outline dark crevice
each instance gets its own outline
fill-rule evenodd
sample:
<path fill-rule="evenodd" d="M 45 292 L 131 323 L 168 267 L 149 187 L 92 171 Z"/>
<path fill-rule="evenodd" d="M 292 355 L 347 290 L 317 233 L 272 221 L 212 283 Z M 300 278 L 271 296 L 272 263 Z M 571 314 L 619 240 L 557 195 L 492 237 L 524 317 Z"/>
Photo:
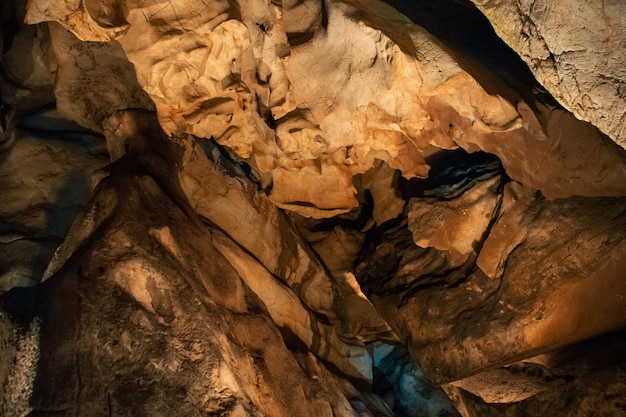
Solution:
<path fill-rule="evenodd" d="M 486 230 L 474 244 L 474 252 L 462 265 L 452 265 L 446 251 L 441 251 L 434 248 L 421 248 L 414 243 L 413 232 L 408 229 L 407 218 L 408 203 L 403 216 L 378 226 L 368 233 L 366 241 L 354 267 L 354 273 L 365 294 L 389 295 L 399 297 L 400 304 L 413 297 L 420 292 L 436 288 L 457 288 L 480 271 L 475 264 L 477 257 L 499 216 L 504 185 L 509 181 L 499 160 L 496 156 L 484 152 L 468 153 L 461 149 L 451 151 L 441 151 L 427 159 L 431 167 L 429 178 L 408 180 L 401 178 L 398 182 L 399 194 L 408 202 L 412 198 L 424 200 L 449 201 L 457 198 L 481 182 L 495 178 L 499 178 L 497 186 L 493 191 L 497 200 Z"/>
<path fill-rule="evenodd" d="M 323 0 L 321 3 L 321 24 L 323 29 L 327 31 L 328 25 L 328 13 L 325 0 L 324 2 Z"/>
<path fill-rule="evenodd" d="M 443 417 L 455 417 L 460 416 L 440 387 L 434 386 L 424 375 L 417 362 L 403 345 L 379 345 L 374 348 L 381 351 L 375 356 L 379 357 L 374 363 L 372 392 L 376 394 L 386 402 L 397 417 L 406 417 L 424 415 Z M 438 403 L 439 407 L 437 414 L 427 413 L 423 411 L 424 405 L 429 402 Z"/>
<path fill-rule="evenodd" d="M 402 295 L 399 305 L 400 306 L 404 305 L 418 293 L 425 290 L 436 288 L 446 288 L 455 287 L 466 281 L 472 273 L 463 273 L 463 278 L 457 280 L 452 284 L 448 281 L 451 274 L 467 269 L 465 265 L 461 266 L 461 267 L 448 269 L 440 273 L 422 275 L 415 282 L 411 282 L 408 287 L 405 287 L 398 290 L 397 293 Z M 388 294 L 393 294 L 393 292 L 388 292 Z"/>
<path fill-rule="evenodd" d="M 497 222 L 501 214 L 504 187 L 508 179 L 504 178 L 498 185 L 496 193 L 496 205 L 492 214 L 489 222 L 486 229 L 479 240 L 474 243 L 473 248 L 475 252 L 477 257 L 479 256 L 487 238 L 489 237 L 493 228 Z"/>
<path fill-rule="evenodd" d="M 6 312 L 10 317 L 12 322 L 20 327 L 20 325 L 28 325 L 34 318 L 42 313 L 41 308 L 43 301 L 42 295 L 40 290 L 40 286 L 33 286 L 31 287 L 15 287 L 1 294 L 0 295 L 0 311 Z"/>
<path fill-rule="evenodd" d="M 411 179 L 399 178 L 398 188 L 403 199 L 408 200 L 413 197 L 432 198 L 445 201 L 455 199 L 471 188 L 478 182 L 487 180 L 499 175 L 505 176 L 505 171 L 499 159 L 494 155 L 482 151 L 470 153 L 460 148 L 452 151 L 443 150 L 427 158 L 426 161 L 431 167 L 428 178 L 424 179 Z"/>
<path fill-rule="evenodd" d="M 359 231 L 363 230 L 372 218 L 373 210 L 373 199 L 370 190 L 364 190 L 362 197 L 363 202 L 357 207 L 351 210 L 347 213 L 338 215 L 331 218 L 323 219 L 311 229 L 314 232 L 319 232 L 330 231 L 337 227 Z"/>
<path fill-rule="evenodd" d="M 3 42 L 3 54 L 10 50 L 13 44 L 13 41 L 16 35 L 19 30 L 19 21 L 14 17 L 2 18 L 0 29 L 1 35 Z"/>
<path fill-rule="evenodd" d="M 208 159 L 220 167 L 228 175 L 235 178 L 242 178 L 249 179 L 251 168 L 246 162 L 238 160 L 224 147 L 220 145 L 212 138 L 211 139 L 197 138 L 197 142 L 203 150 Z"/>
<path fill-rule="evenodd" d="M 295 33 L 287 33 L 288 42 L 291 47 L 295 47 L 306 43 L 313 39 L 314 35 L 313 31 L 309 32 Z"/>

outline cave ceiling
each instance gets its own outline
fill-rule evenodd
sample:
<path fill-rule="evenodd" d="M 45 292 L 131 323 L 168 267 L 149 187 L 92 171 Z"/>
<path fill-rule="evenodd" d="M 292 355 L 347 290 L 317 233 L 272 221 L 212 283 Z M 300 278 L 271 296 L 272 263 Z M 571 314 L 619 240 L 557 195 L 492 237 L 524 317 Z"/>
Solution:
<path fill-rule="evenodd" d="M 0 416 L 460 416 L 626 415 L 626 3 L 621 1 L 473 0 L 418 1 L 338 0 L 61 0 L 7 0 L 1 4 L 0 122 Z"/>

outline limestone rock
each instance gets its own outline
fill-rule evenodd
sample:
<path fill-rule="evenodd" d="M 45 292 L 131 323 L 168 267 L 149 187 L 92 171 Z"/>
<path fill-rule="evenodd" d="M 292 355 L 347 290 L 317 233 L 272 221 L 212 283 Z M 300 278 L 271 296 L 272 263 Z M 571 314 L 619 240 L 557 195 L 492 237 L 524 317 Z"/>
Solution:
<path fill-rule="evenodd" d="M 504 404 L 509 408 L 514 409 L 524 404 L 525 400 L 536 396 L 540 397 L 545 396 L 557 399 L 565 391 L 578 390 L 576 381 L 597 377 L 602 374 L 612 374 L 615 367 L 619 368 L 623 366 L 623 354 L 625 347 L 622 330 L 564 347 L 499 368 L 484 371 L 472 376 L 453 382 L 444 388 L 454 396 L 468 397 L 469 403 L 472 396 L 478 397 L 486 404 L 492 405 L 493 411 Z M 615 406 L 609 402 L 605 408 L 609 409 Z M 596 392 L 583 395 L 596 396 Z M 473 413 L 466 411 L 463 415 L 472 415 Z M 621 385 L 618 379 L 616 386 Z M 471 393 L 470 397 L 465 393 Z M 540 396 L 537 395 L 546 392 Z"/>
<path fill-rule="evenodd" d="M 5 0 L 0 7 L 0 398 L 0 414 L 12 417 L 60 415 L 381 416 L 426 417 L 567 414 L 615 415 L 623 411 L 626 247 L 626 151 L 623 146 L 622 7 L 612 3 L 583 8 L 578 0 L 553 5 L 542 2 L 475 1 L 521 58 L 496 36 L 487 18 L 468 0 L 421 2 L 365 0 L 206 1 L 84 0 Z M 585 26 L 585 39 L 568 29 Z"/>
<path fill-rule="evenodd" d="M 458 381 L 445 388 L 463 417 L 488 416 L 507 416 L 520 415 L 535 416 L 563 412 L 575 416 L 581 416 L 587 413 L 604 416 L 621 415 L 623 411 L 624 389 L 622 375 L 624 366 L 623 361 L 624 344 L 623 331 L 582 342 L 499 369 L 482 373 L 464 380 Z M 510 376 L 502 386 L 496 379 L 485 384 L 480 382 L 491 375 L 504 372 Z M 536 395 L 528 395 L 534 391 Z"/>
<path fill-rule="evenodd" d="M 51 111 L 33 115 L 21 121 L 21 125 L 11 132 L 18 137 L 3 154 L 0 166 L 0 179 L 3 196 L 0 212 L 2 223 L 0 233 L 2 237 L 0 290 L 4 292 L 16 286 L 29 286 L 39 282 L 55 250 L 64 239 L 73 220 L 93 190 L 97 176 L 95 171 L 108 163 L 103 139 L 93 135 L 76 125 L 60 118 L 58 113 Z"/>
<path fill-rule="evenodd" d="M 451 202 L 432 201 L 425 201 L 418 199 L 412 199 L 409 203 L 408 227 L 412 232 L 416 244 L 423 248 L 432 247 L 440 251 L 450 251 L 454 258 L 458 257 L 459 261 L 451 260 L 451 266 L 455 267 L 466 262 L 470 255 L 475 254 L 479 248 L 487 232 L 493 217 L 499 204 L 497 191 L 501 180 L 496 177 L 478 185 Z"/>
<path fill-rule="evenodd" d="M 361 394 L 345 378 L 364 388 L 373 381 L 373 365 L 367 347 L 346 344 L 333 335 L 334 330 L 310 314 L 296 295 L 213 225 L 201 230 L 145 171 L 115 171 L 100 183 L 97 193 L 114 191 L 118 196 L 113 213 L 98 227 L 98 237 L 89 234 L 69 259 L 46 281 L 34 289 L 39 304 L 34 313 L 42 319 L 41 356 L 29 406 L 35 412 L 45 413 L 58 409 L 80 414 L 87 411 L 94 415 L 149 415 L 166 410 L 173 415 L 188 415 L 192 413 L 226 413 L 230 415 L 332 415 L 357 416 L 356 408 L 376 416 L 383 402 L 375 396 Z M 314 357 L 291 353 L 303 349 L 312 349 Z M 14 305 L 7 311 L 28 313 L 23 306 Z M 14 294 L 5 294 L 2 301 L 9 302 Z M 72 227 L 80 229 L 85 226 L 78 221 Z M 174 229 L 167 227 L 171 220 L 178 226 Z"/>
<path fill-rule="evenodd" d="M 346 329 L 346 333 L 364 343 L 370 343 L 383 341 L 390 342 L 398 342 L 398 338 L 384 319 L 382 319 L 367 297 L 363 293 L 353 273 L 353 265 L 358 256 L 366 237 L 366 232 L 358 229 L 359 225 L 358 218 L 353 225 L 335 224 L 331 221 L 325 222 L 307 221 L 296 215 L 291 215 L 298 230 L 319 256 L 336 283 L 338 291 L 342 295 L 345 306 L 345 321 L 343 325 Z"/>
<path fill-rule="evenodd" d="M 611 2 L 572 0 L 557 3 L 546 1 L 473 0 L 477 7 L 488 17 L 499 36 L 509 44 L 524 60 L 537 78 L 561 104 L 579 118 L 591 122 L 624 148 L 626 141 L 626 131 L 624 116 L 626 112 L 626 98 L 623 85 L 626 79 L 622 53 L 626 45 L 626 6 L 620 0 Z"/>
<path fill-rule="evenodd" d="M 103 69 L 115 65 L 120 68 L 118 43 L 133 66 L 140 86 L 151 97 L 166 133 L 184 132 L 217 141 L 248 162 L 258 175 L 269 175 L 273 180 L 269 196 L 279 206 L 307 216 L 329 217 L 349 210 L 357 205 L 350 178 L 366 171 L 380 158 L 407 177 L 426 177 L 429 168 L 424 159 L 427 147 L 449 149 L 459 146 L 471 151 L 479 149 L 498 154 L 510 176 L 540 190 L 551 198 L 573 195 L 623 195 L 625 170 L 621 151 L 602 145 L 604 139 L 592 130 L 576 136 L 577 147 L 597 150 L 597 163 L 587 166 L 584 155 L 572 151 L 566 162 L 561 159 L 561 137 L 582 128 L 578 123 L 561 129 L 565 121 L 558 111 L 536 109 L 547 122 L 543 125 L 532 111 L 536 104 L 506 100 L 507 87 L 496 82 L 491 95 L 427 32 L 382 2 L 331 2 L 323 8 L 313 6 L 307 29 L 289 28 L 292 9 L 297 17 L 302 9 L 247 3 L 238 9 L 217 1 L 197 15 L 195 3 L 183 1 L 171 8 L 139 3 L 130 7 L 124 18 L 113 18 L 119 7 L 111 5 L 111 22 L 103 27 L 94 27 L 99 12 L 90 7 L 80 8 L 78 1 L 52 7 L 42 4 L 28 8 L 28 22 L 57 21 L 85 41 L 116 39 L 108 44 L 90 44 L 103 50 Z M 112 99 L 102 110 L 114 111 L 118 100 L 127 102 L 127 107 L 149 107 L 139 94 L 111 94 L 101 94 Z M 290 44 L 287 30 L 307 30 L 307 42 Z M 80 120 L 94 129 L 104 116 L 93 110 L 95 121 Z M 76 67 L 75 58 L 60 56 L 68 70 Z M 119 81 L 129 78 L 122 69 Z"/>
<path fill-rule="evenodd" d="M 403 211 L 406 201 L 403 199 L 398 190 L 398 182 L 401 174 L 399 170 L 394 170 L 382 161 L 377 161 L 372 168 L 360 176 L 361 186 L 371 194 L 373 208 L 372 217 L 377 224 L 382 224 L 399 216 Z"/>
<path fill-rule="evenodd" d="M 102 123 L 111 114 L 117 110 L 132 108 L 154 109 L 151 100 L 137 84 L 133 68 L 126 58 L 124 52 L 117 42 L 102 43 L 94 42 L 82 42 L 59 24 L 49 24 L 52 46 L 60 68 L 55 83 L 55 95 L 59 111 L 81 125 L 95 131 L 102 131 Z"/>
<path fill-rule="evenodd" d="M 469 375 L 491 364 L 506 363 L 535 351 L 546 350 L 623 327 L 624 291 L 623 272 L 626 268 L 620 255 L 624 249 L 623 198 L 572 198 L 550 202 L 526 189 L 520 197 L 508 203 L 496 223 L 499 231 L 487 235 L 487 242 L 482 247 L 489 251 L 496 247 L 504 247 L 495 265 L 507 264 L 500 279 L 490 279 L 480 270 L 473 269 L 475 257 L 470 257 L 463 263 L 456 262 L 456 257 L 443 250 L 406 248 L 407 231 L 403 231 L 403 225 L 382 232 L 372 243 L 373 256 L 366 252 L 356 269 L 357 278 L 374 304 L 403 339 L 407 339 L 426 375 L 438 382 L 449 382 Z M 417 222 L 412 225 L 412 235 L 420 235 Z M 591 300 L 603 300 L 601 304 L 591 307 Z M 482 267 L 491 252 L 480 260 Z M 507 227 L 509 232 L 505 234 L 500 230 Z"/>
<path fill-rule="evenodd" d="M 524 227 L 522 222 L 525 218 L 525 212 L 530 209 L 534 201 L 534 196 L 526 190 L 519 183 L 511 182 L 504 186 L 501 209 L 500 213 L 481 249 L 477 264 L 484 273 L 491 278 L 500 278 L 504 272 L 507 259 L 513 250 L 527 238 L 528 229 Z"/>
<path fill-rule="evenodd" d="M 55 77 L 58 67 L 53 51 L 48 27 L 46 23 L 30 26 L 23 23 L 26 10 L 26 4 L 15 0 L 6 0 L 0 8 L 0 19 L 2 23 L 0 66 L 2 70 L 0 77 L 0 104 L 2 108 L 1 112 L 3 121 L 2 130 L 3 135 L 7 129 L 5 120 L 9 113 L 15 113 L 19 116 L 39 110 L 46 105 L 53 105 L 55 100 L 53 90 Z"/>

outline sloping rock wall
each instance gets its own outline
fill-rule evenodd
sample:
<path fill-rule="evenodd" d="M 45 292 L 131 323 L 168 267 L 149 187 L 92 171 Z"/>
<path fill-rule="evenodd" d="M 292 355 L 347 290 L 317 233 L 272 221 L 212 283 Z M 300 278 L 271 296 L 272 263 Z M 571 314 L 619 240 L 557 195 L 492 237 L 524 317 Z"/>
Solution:
<path fill-rule="evenodd" d="M 624 20 L 626 5 L 620 1 L 586 1 L 570 0 L 556 3 L 548 1 L 489 1 L 478 0 L 473 2 L 488 17 L 499 36 L 519 54 L 533 72 L 540 83 L 566 108 L 579 118 L 591 122 L 621 146 L 625 145 L 624 115 L 626 111 L 626 96 L 623 85 L 626 74 L 623 64 L 622 52 L 626 46 L 626 24 Z"/>

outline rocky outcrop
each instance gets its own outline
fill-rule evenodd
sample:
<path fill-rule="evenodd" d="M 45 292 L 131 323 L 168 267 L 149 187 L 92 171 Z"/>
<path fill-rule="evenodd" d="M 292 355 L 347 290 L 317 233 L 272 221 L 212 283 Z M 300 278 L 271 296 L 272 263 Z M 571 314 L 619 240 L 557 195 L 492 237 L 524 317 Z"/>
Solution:
<path fill-rule="evenodd" d="M 418 192 L 419 196 L 411 198 L 408 205 L 408 220 L 379 231 L 363 254 L 355 269 L 356 277 L 375 306 L 412 349 L 427 376 L 439 383 L 457 380 L 493 364 L 514 362 L 518 357 L 532 356 L 533 352 L 549 350 L 561 345 L 619 329 L 626 324 L 621 320 L 626 290 L 622 277 L 626 266 L 621 258 L 624 247 L 624 200 L 620 198 L 574 198 L 550 201 L 515 182 L 501 184 L 502 178 L 496 177 L 479 182 L 463 194 L 448 201 L 445 194 L 430 198 L 430 187 Z M 446 191 L 453 187 L 437 187 Z"/>
<path fill-rule="evenodd" d="M 268 196 L 279 207 L 313 217 L 328 217 L 351 210 L 358 204 L 351 178 L 368 170 L 380 158 L 407 178 L 427 176 L 428 168 L 424 158 L 434 149 L 450 149 L 459 146 L 471 151 L 479 149 L 498 155 L 511 176 L 552 198 L 573 195 L 623 195 L 626 172 L 622 168 L 623 155 L 599 134 L 562 111 L 512 97 L 507 86 L 493 78 L 489 94 L 432 35 L 381 2 L 330 2 L 322 7 L 314 2 L 301 26 L 290 23 L 303 15 L 302 8 L 242 3 L 240 9 L 218 2 L 198 13 L 195 3 L 182 1 L 172 8 L 140 3 L 103 26 L 97 24 L 100 12 L 75 1 L 53 7 L 43 0 L 28 8 L 27 22 L 56 21 L 74 34 L 63 34 L 58 24 L 51 25 L 57 47 L 64 51 L 90 47 L 79 55 L 61 54 L 57 94 L 63 108 L 82 102 L 71 95 L 82 83 L 89 83 L 89 96 L 108 98 L 87 108 L 93 120 L 79 119 L 81 123 L 97 130 L 105 114 L 121 108 L 150 107 L 131 79 L 130 67 L 119 64 L 123 56 L 133 64 L 139 86 L 151 97 L 166 133 L 183 132 L 215 140 L 249 163 L 258 178 L 272 185 Z M 117 74 L 115 82 L 99 86 L 90 79 L 71 77 L 86 66 Z M 592 166 L 587 163 L 588 152 L 594 152 L 598 159 Z M 115 17 L 121 9 L 113 3 L 108 10 Z M 560 158 L 567 137 L 568 159 Z M 82 63 L 91 55 L 101 62 Z M 125 82 L 132 90 L 116 88 Z M 81 38 L 86 46 L 74 48 Z"/>
<path fill-rule="evenodd" d="M 32 0 L 27 5 L 8 0 L 1 7 L 0 184 L 4 193 L 0 203 L 0 414 L 10 416 L 84 415 L 337 416 L 463 416 L 572 414 L 614 415 L 623 412 L 626 269 L 626 151 L 619 146 L 624 126 L 619 96 L 621 57 L 605 50 L 606 68 L 597 71 L 589 45 L 575 50 L 551 28 L 559 5 L 517 5 L 527 38 L 515 45 L 518 19 L 502 27 L 498 21 L 513 9 L 507 2 L 480 2 L 480 11 L 468 1 L 415 2 L 343 0 L 165 2 L 66 0 Z M 494 33 L 481 10 L 521 56 L 521 60 Z M 600 29 L 589 39 L 596 46 L 609 36 Z M 605 21 L 621 43 L 617 18 Z M 562 24 L 576 28 L 568 14 Z"/>
<path fill-rule="evenodd" d="M 299 352 L 301 346 L 315 345 L 315 340 L 302 340 L 303 329 L 289 327 L 294 319 L 302 326 L 319 326 L 290 292 L 276 282 L 270 299 L 261 300 L 255 292 L 259 289 L 250 279 L 273 280 L 269 273 L 245 271 L 246 282 L 242 280 L 230 253 L 227 258 L 220 253 L 224 245 L 237 245 L 214 228 L 199 229 L 176 204 L 165 196 L 157 181 L 150 176 L 114 173 L 101 184 L 97 193 L 115 193 L 119 202 L 107 218 L 95 228 L 98 238 L 90 236 L 64 265 L 37 289 L 42 301 L 41 356 L 30 402 L 33 411 L 45 414 L 57 409 L 68 415 L 151 415 L 163 413 L 184 416 L 196 414 L 223 415 L 352 415 L 350 401 L 367 401 L 348 383 L 333 377 L 319 358 Z M 311 335 L 332 358 L 334 351 L 319 334 Z M 282 317 L 276 315 L 276 302 L 280 302 Z M 335 360 L 335 364 L 349 373 L 345 365 Z M 168 227 L 173 220 L 177 228 Z"/>
<path fill-rule="evenodd" d="M 0 207 L 2 246 L 0 291 L 6 291 L 17 286 L 29 286 L 38 283 L 53 254 L 66 235 L 74 218 L 88 199 L 96 183 L 102 177 L 95 171 L 109 163 L 104 139 L 75 124 L 62 119 L 53 111 L 47 111 L 20 120 L 19 131 L 12 130 L 10 134 L 12 143 L 3 155 L 0 167 L 0 185 L 3 191 L 3 203 Z"/>
<path fill-rule="evenodd" d="M 623 62 L 622 52 L 626 46 L 626 7 L 623 2 L 615 1 L 610 2 L 570 0 L 556 4 L 549 1 L 474 0 L 475 4 L 489 19 L 499 36 L 519 54 L 533 72 L 540 83 L 566 108 L 579 118 L 592 123 L 624 148 L 626 141 L 625 119 L 626 109 L 626 97 L 623 84 L 626 77 Z"/>
<path fill-rule="evenodd" d="M 624 370 L 623 355 L 625 347 L 623 331 L 582 342 L 500 368 L 482 373 L 453 383 L 445 388 L 463 416 L 508 416 L 512 415 L 539 416 L 549 413 L 563 413 L 574 416 L 581 416 L 586 414 L 611 416 L 622 414 L 625 395 L 623 374 Z"/>

